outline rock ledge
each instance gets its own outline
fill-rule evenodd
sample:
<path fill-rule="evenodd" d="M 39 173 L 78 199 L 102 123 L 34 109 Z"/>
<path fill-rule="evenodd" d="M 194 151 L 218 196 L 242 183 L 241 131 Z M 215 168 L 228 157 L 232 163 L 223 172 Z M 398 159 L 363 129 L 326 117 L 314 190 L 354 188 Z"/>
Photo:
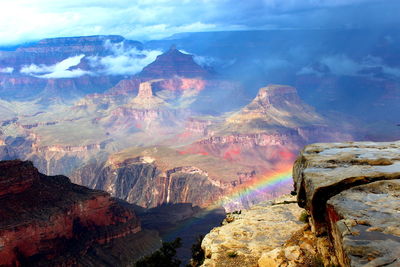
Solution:
<path fill-rule="evenodd" d="M 287 267 L 304 266 L 387 266 L 394 267 L 400 265 L 400 141 L 379 143 L 363 142 L 316 144 L 306 146 L 299 155 L 293 167 L 294 188 L 297 195 L 297 204 L 292 203 L 294 198 L 283 198 L 283 202 L 277 204 L 272 201 L 255 206 L 247 211 L 243 211 L 239 214 L 229 214 L 223 226 L 213 229 L 204 239 L 202 245 L 206 255 L 206 259 L 203 265 L 208 267 L 231 266 Z"/>

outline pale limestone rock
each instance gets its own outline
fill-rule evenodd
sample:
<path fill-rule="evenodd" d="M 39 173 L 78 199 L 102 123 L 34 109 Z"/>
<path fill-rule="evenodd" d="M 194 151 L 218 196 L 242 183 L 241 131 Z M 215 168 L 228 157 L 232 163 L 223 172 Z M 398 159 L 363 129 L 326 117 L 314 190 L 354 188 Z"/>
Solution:
<path fill-rule="evenodd" d="M 228 251 L 235 251 L 240 257 L 254 259 L 256 263 L 263 252 L 267 252 L 281 246 L 296 232 L 304 228 L 305 224 L 299 221 L 300 214 L 303 210 L 294 202 L 295 198 L 290 196 L 286 196 L 273 201 L 265 202 L 254 206 L 249 210 L 243 210 L 241 214 L 237 214 L 232 222 L 222 226 L 213 229 L 210 233 L 206 235 L 202 243 L 202 247 L 205 251 L 206 259 L 203 266 L 226 266 L 226 255 Z M 243 267 L 252 265 L 246 265 L 243 261 Z"/>
<path fill-rule="evenodd" d="M 158 108 L 162 106 L 165 106 L 167 104 L 162 99 L 158 97 L 153 95 L 152 88 L 152 84 L 155 82 L 161 81 L 159 79 L 157 80 L 153 80 L 141 83 L 140 83 L 139 87 L 138 94 L 135 98 L 131 100 L 130 104 L 127 105 L 130 107 L 140 109 L 151 109 Z"/>
<path fill-rule="evenodd" d="M 284 249 L 284 254 L 287 260 L 291 261 L 295 261 L 299 259 L 301 254 L 300 247 L 296 246 L 289 246 Z"/>
<path fill-rule="evenodd" d="M 223 267 L 253 266 L 265 267 L 276 266 L 282 267 L 315 266 L 357 266 L 374 267 L 379 266 L 400 267 L 400 141 L 396 142 L 378 143 L 369 142 L 334 144 L 315 144 L 306 147 L 296 162 L 294 168 L 294 178 L 299 205 L 305 207 L 311 215 L 310 223 L 311 229 L 300 225 L 298 219 L 302 211 L 293 204 L 289 203 L 274 205 L 270 202 L 261 204 L 239 214 L 233 214 L 225 221 L 226 225 L 215 229 L 205 237 L 202 246 L 206 253 L 206 260 L 203 266 Z M 238 255 L 237 261 L 229 261 L 226 256 L 227 251 L 235 251 Z"/>
<path fill-rule="evenodd" d="M 342 266 L 400 266 L 400 180 L 392 180 L 390 181 L 380 181 L 355 187 L 345 191 L 333 197 L 327 202 L 330 221 L 334 240 L 335 250 Z"/>
<path fill-rule="evenodd" d="M 317 144 L 310 145 L 305 147 L 296 161 L 293 171 L 293 177 L 298 197 L 299 204 L 310 211 L 317 235 L 326 231 L 324 225 L 325 203 L 331 197 L 351 187 L 379 180 L 400 179 L 400 141 L 394 142 L 377 143 L 369 142 Z"/>
<path fill-rule="evenodd" d="M 293 174 L 299 205 L 306 208 L 311 215 L 311 226 L 317 237 L 316 246 L 324 261 L 338 262 L 342 266 L 400 266 L 400 151 L 400 141 L 396 142 L 377 143 L 369 142 L 321 144 L 310 145 L 305 147 L 296 161 Z M 331 241 L 323 236 L 333 236 Z M 329 231 L 329 235 L 320 235 Z M 334 258 L 328 255 L 336 254 Z"/>
<path fill-rule="evenodd" d="M 268 252 L 263 252 L 261 256 L 258 261 L 258 267 L 274 267 L 278 266 L 283 262 L 281 261 L 283 260 L 279 259 L 279 255 L 282 253 L 282 249 L 281 248 L 277 248 Z"/>

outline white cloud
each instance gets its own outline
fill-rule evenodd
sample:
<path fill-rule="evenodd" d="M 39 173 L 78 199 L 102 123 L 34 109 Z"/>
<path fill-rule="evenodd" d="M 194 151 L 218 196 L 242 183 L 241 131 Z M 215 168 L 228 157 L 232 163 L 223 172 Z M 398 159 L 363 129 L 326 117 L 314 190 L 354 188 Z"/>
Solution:
<path fill-rule="evenodd" d="M 157 56 L 161 54 L 162 52 L 158 50 L 138 50 L 135 48 L 126 48 L 123 42 L 114 44 L 106 40 L 105 47 L 112 51 L 113 54 L 108 56 L 102 57 L 98 56 L 88 57 L 89 61 L 92 67 L 98 69 L 99 74 L 116 75 L 131 75 L 135 74 L 139 72 L 146 66 L 155 60 Z"/>
<path fill-rule="evenodd" d="M 37 77 L 42 78 L 73 78 L 82 76 L 87 74 L 91 74 L 89 72 L 81 69 L 76 69 L 74 70 L 66 70 L 54 72 L 47 74 L 37 76 Z"/>
<path fill-rule="evenodd" d="M 384 64 L 382 59 L 377 57 L 369 56 L 364 58 L 358 62 L 345 55 L 333 55 L 322 58 L 319 62 L 320 65 L 328 67 L 329 71 L 326 72 L 336 75 L 349 76 L 364 76 L 373 75 L 374 72 L 396 77 L 400 77 L 400 68 L 391 67 Z M 306 74 L 323 75 L 324 73 L 316 69 L 309 66 L 305 66 L 296 74 L 301 75 Z"/>
<path fill-rule="evenodd" d="M 354 75 L 358 73 L 363 67 L 362 65 L 356 62 L 348 57 L 344 55 L 334 55 L 336 56 L 331 56 L 323 58 L 320 63 L 327 65 L 332 73 L 336 74 L 337 75 Z"/>
<path fill-rule="evenodd" d="M 13 67 L 6 67 L 4 68 L 0 68 L 0 73 L 12 73 L 14 69 Z"/>
<path fill-rule="evenodd" d="M 86 55 L 83 54 L 65 59 L 53 65 L 38 65 L 34 64 L 22 66 L 20 70 L 21 73 L 41 78 L 70 78 L 79 77 L 85 75 L 132 75 L 138 73 L 146 66 L 155 60 L 162 52 L 158 50 L 140 50 L 130 47 L 126 47 L 124 42 L 118 43 L 111 43 L 108 39 L 104 45 L 107 50 L 110 51 L 111 55 L 105 56 L 94 56 L 86 57 L 90 64 L 91 70 L 84 70 L 76 67 Z"/>
<path fill-rule="evenodd" d="M 62 61 L 50 66 L 42 64 L 40 65 L 30 64 L 32 65 L 26 65 L 21 68 L 20 72 L 24 74 L 30 75 L 41 78 L 69 78 L 78 77 L 87 74 L 91 74 L 89 71 L 83 70 L 79 68 L 75 69 L 69 69 L 78 65 L 81 61 L 81 59 L 86 55 L 82 54 L 77 56 L 67 58 Z"/>
<path fill-rule="evenodd" d="M 231 60 L 227 62 L 225 62 L 222 60 L 221 59 L 209 56 L 203 56 L 194 54 L 182 49 L 179 49 L 180 52 L 184 54 L 193 55 L 193 60 L 199 65 L 205 67 L 217 67 L 217 66 L 221 67 L 225 67 L 229 65 L 233 64 L 234 60 Z"/>
<path fill-rule="evenodd" d="M 400 68 L 394 68 L 386 66 L 383 66 L 383 71 L 388 74 L 393 76 L 400 77 Z"/>
<path fill-rule="evenodd" d="M 221 61 L 213 57 L 207 56 L 203 56 L 195 55 L 193 58 L 194 61 L 199 65 L 204 67 L 205 66 L 211 66 L 220 65 L 221 63 Z"/>

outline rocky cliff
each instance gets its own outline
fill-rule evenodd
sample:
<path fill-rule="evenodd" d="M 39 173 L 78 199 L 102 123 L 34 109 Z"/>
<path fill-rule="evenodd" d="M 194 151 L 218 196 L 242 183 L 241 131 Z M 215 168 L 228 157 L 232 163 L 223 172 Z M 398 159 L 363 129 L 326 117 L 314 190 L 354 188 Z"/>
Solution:
<path fill-rule="evenodd" d="M 120 159 L 116 156 L 109 158 L 106 162 L 89 164 L 79 169 L 72 177 L 73 181 L 91 188 L 105 190 L 114 196 L 135 204 L 148 208 L 156 207 L 165 203 L 191 203 L 195 205 L 204 207 L 211 204 L 222 196 L 223 189 L 221 184 L 213 180 L 206 171 L 194 166 L 181 165 L 178 158 L 174 165 L 164 163 L 162 157 L 155 155 L 141 156 L 147 153 L 136 152 L 138 156 Z M 174 159 L 177 152 L 171 150 L 167 150 Z M 154 148 L 153 150 L 163 150 L 163 148 Z"/>
<path fill-rule="evenodd" d="M 176 47 L 171 47 L 167 52 L 157 57 L 156 61 L 155 61 L 144 68 L 138 75 L 139 77 L 146 78 L 171 78 L 175 76 L 188 77 L 188 78 L 199 77 L 204 77 L 210 75 L 210 73 L 194 62 L 193 55 L 185 54 L 176 49 Z"/>
<path fill-rule="evenodd" d="M 67 177 L 61 176 L 46 176 L 38 172 L 30 162 L 15 161 L 0 161 L 0 266 L 99 266 L 125 266 L 159 246 L 159 239 L 156 233 L 146 231 L 142 231 L 139 220 L 132 209 L 128 204 L 112 198 L 105 192 L 93 190 L 71 183 Z"/>
<path fill-rule="evenodd" d="M 289 196 L 256 205 L 249 210 L 228 214 L 222 226 L 214 229 L 205 237 L 202 243 L 206 258 L 203 266 L 312 266 L 399 266 L 400 253 L 399 210 L 400 198 L 399 194 L 400 184 L 400 142 L 384 143 L 360 142 L 352 143 L 315 144 L 304 147 L 294 165 L 293 176 L 297 198 Z"/>
<path fill-rule="evenodd" d="M 318 236 L 328 235 L 331 244 L 334 249 L 337 260 L 341 266 L 399 266 L 400 252 L 400 221 L 399 210 L 400 198 L 399 194 L 400 184 L 400 142 L 380 143 L 366 142 L 362 143 L 349 143 L 319 144 L 306 146 L 295 163 L 293 176 L 299 204 L 309 212 L 313 232 Z"/>
<path fill-rule="evenodd" d="M 351 140 L 352 137 L 346 133 L 337 131 L 330 125 L 329 121 L 317 113 L 313 108 L 302 101 L 299 97 L 295 88 L 289 86 L 279 85 L 270 85 L 260 89 L 256 97 L 247 105 L 238 111 L 225 118 L 225 120 L 209 127 L 208 130 L 213 135 L 192 145 L 191 150 L 202 150 L 212 154 L 218 153 L 222 156 L 227 153 L 231 156 L 236 157 L 229 151 L 239 151 L 236 156 L 258 150 L 262 150 L 265 155 L 272 154 L 265 150 L 276 150 L 278 155 L 280 151 L 286 151 L 297 152 L 301 147 L 308 143 L 313 142 L 340 140 Z"/>

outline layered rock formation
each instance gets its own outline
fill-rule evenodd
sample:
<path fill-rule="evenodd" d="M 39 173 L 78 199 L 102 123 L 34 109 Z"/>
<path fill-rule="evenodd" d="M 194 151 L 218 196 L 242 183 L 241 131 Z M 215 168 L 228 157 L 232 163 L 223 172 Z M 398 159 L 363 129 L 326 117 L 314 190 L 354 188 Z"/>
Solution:
<path fill-rule="evenodd" d="M 279 173 L 287 166 L 292 164 L 300 148 L 310 142 L 333 140 L 352 140 L 351 136 L 333 128 L 329 121 L 317 113 L 300 99 L 295 88 L 282 85 L 270 85 L 260 89 L 256 97 L 247 105 L 238 111 L 220 120 L 210 124 L 204 131 L 209 135 L 181 149 L 186 153 L 198 153 L 210 155 L 253 168 L 257 172 L 253 175 L 248 177 L 248 186 L 259 178 L 266 176 L 272 171 Z M 247 195 L 236 208 L 247 208 L 253 204 L 266 199 L 271 199 L 272 194 L 268 190 L 263 193 Z M 279 193 L 290 193 L 290 185 Z M 285 185 L 281 184 L 282 190 Z M 247 183 L 243 183 L 245 188 Z"/>
<path fill-rule="evenodd" d="M 71 183 L 67 177 L 61 176 L 46 176 L 38 172 L 30 162 L 14 161 L 0 161 L 0 266 L 50 266 L 66 266 L 75 265 L 96 266 L 100 264 L 104 266 L 125 266 L 159 246 L 159 239 L 156 233 L 141 230 L 140 223 L 132 208 L 127 204 L 112 198 L 105 192 L 92 190 Z"/>
<path fill-rule="evenodd" d="M 13 113 L 26 115 L 12 117 L 5 122 L 10 130 L 7 134 L 16 138 L 24 138 L 27 144 L 18 146 L 6 145 L 0 152 L 7 159 L 14 157 L 31 160 L 43 173 L 72 175 L 79 168 L 73 178 L 77 183 L 106 191 L 131 202 L 150 208 L 165 202 L 177 203 L 182 200 L 203 206 L 235 190 L 244 192 L 246 187 L 274 172 L 278 173 L 293 163 L 296 154 L 302 146 L 310 142 L 320 141 L 351 140 L 351 136 L 335 130 L 329 122 L 300 99 L 295 88 L 283 85 L 270 85 L 261 89 L 249 105 L 241 93 L 245 90 L 239 83 L 210 77 L 208 71 L 196 63 L 191 55 L 184 54 L 172 47 L 144 69 L 141 73 L 121 82 L 107 92 L 88 95 L 73 105 L 65 105 L 54 110 L 26 110 L 19 107 Z M 149 168 L 160 170 L 160 174 L 142 175 L 141 166 L 133 160 L 142 156 L 135 148 L 166 147 L 171 148 L 173 154 L 185 155 L 185 161 L 178 164 L 169 160 L 168 169 L 153 162 Z M 247 207 L 262 200 L 269 199 L 290 191 L 288 183 L 269 191 L 259 191 L 259 196 L 247 195 L 233 205 L 225 206 L 228 210 Z M 130 149 L 132 153 L 127 157 L 129 164 L 118 166 L 106 161 L 125 149 Z M 64 84 L 74 85 L 66 80 L 52 81 L 49 91 Z M 241 109 L 233 108 L 225 99 L 241 99 Z M 208 175 L 200 175 L 186 172 L 187 168 L 198 169 Z M 175 179 L 185 186 L 169 182 L 169 171 Z M 199 156 L 207 157 L 208 164 L 199 164 Z M 206 190 L 212 192 L 206 197 L 201 197 L 199 192 Z M 214 174 L 217 165 L 224 165 L 224 170 Z M 153 177 L 158 189 L 150 189 Z M 49 41 L 48 46 L 57 46 L 57 40 Z M 224 111 L 231 111 L 222 115 L 208 115 Z M 90 38 L 88 44 L 100 45 Z M 195 184 L 198 191 L 187 189 Z M 170 197 L 163 191 L 170 187 Z M 117 44 L 118 38 L 109 41 Z M 146 185 L 144 190 L 137 185 Z M 88 51 L 97 50 L 87 47 Z"/>
<path fill-rule="evenodd" d="M 175 76 L 187 77 L 191 78 L 196 77 L 205 77 L 211 74 L 193 61 L 193 56 L 188 54 L 184 54 L 172 46 L 167 52 L 157 57 L 156 61 L 155 61 L 144 68 L 141 73 L 138 74 L 139 77 L 146 78 L 171 78 Z"/>
<path fill-rule="evenodd" d="M 206 253 L 206 259 L 203 266 L 242 266 L 310 266 L 399 266 L 400 253 L 399 210 L 400 198 L 399 194 L 400 184 L 400 142 L 384 143 L 362 142 L 358 143 L 345 143 L 317 144 L 306 146 L 296 161 L 293 175 L 297 200 L 291 199 L 275 200 L 279 204 L 271 202 L 253 207 L 249 210 L 230 214 L 225 221 L 227 224 L 211 231 L 203 241 L 202 246 Z M 283 221 L 278 227 L 276 222 Z M 297 204 L 305 209 L 298 208 Z"/>
<path fill-rule="evenodd" d="M 95 35 L 93 36 L 64 37 L 45 39 L 41 40 L 35 44 L 20 47 L 16 49 L 16 52 L 23 53 L 28 53 L 37 58 L 34 59 L 41 59 L 42 61 L 38 63 L 46 64 L 44 63 L 52 63 L 60 58 L 64 57 L 66 53 L 67 54 L 75 54 L 83 52 L 90 54 L 94 54 L 98 53 L 102 54 L 106 53 L 104 43 L 107 40 L 112 43 L 119 43 L 126 41 L 136 46 L 141 47 L 141 42 L 129 41 L 125 40 L 122 36 L 114 35 Z M 59 58 L 54 58 L 55 54 L 59 56 Z M 48 60 L 54 60 L 52 62 Z"/>
<path fill-rule="evenodd" d="M 209 131 L 212 131 L 212 136 L 206 139 L 199 141 L 192 146 L 192 150 L 202 150 L 212 154 L 219 153 L 219 156 L 223 156 L 228 153 L 226 156 L 235 158 L 235 153 L 230 153 L 230 151 L 239 151 L 236 155 L 241 161 L 240 154 L 251 153 L 258 150 L 263 152 L 264 155 L 273 154 L 269 151 L 274 150 L 278 153 L 281 151 L 287 151 L 287 154 L 298 151 L 302 146 L 310 142 L 314 142 L 326 140 L 350 140 L 351 136 L 333 129 L 327 120 L 313 110 L 314 109 L 301 101 L 295 88 L 289 86 L 277 85 L 270 85 L 260 89 L 258 94 L 251 103 L 225 119 L 222 123 L 209 127 Z M 269 161 L 274 161 L 270 157 Z"/>
<path fill-rule="evenodd" d="M 215 179 L 214 181 L 207 172 L 195 166 L 184 165 L 185 161 L 189 163 L 185 156 L 179 155 L 176 151 L 159 147 L 157 148 L 149 148 L 142 151 L 136 149 L 136 151 L 128 150 L 109 158 L 106 162 L 89 164 L 78 170 L 72 177 L 74 182 L 85 185 L 91 188 L 105 190 L 114 196 L 147 208 L 156 207 L 164 203 L 191 203 L 195 205 L 204 207 L 211 204 L 222 196 L 223 190 L 223 185 Z M 165 153 L 166 158 L 159 155 Z M 128 154 L 138 155 L 133 157 Z M 168 157 L 172 159 L 168 163 Z"/>

